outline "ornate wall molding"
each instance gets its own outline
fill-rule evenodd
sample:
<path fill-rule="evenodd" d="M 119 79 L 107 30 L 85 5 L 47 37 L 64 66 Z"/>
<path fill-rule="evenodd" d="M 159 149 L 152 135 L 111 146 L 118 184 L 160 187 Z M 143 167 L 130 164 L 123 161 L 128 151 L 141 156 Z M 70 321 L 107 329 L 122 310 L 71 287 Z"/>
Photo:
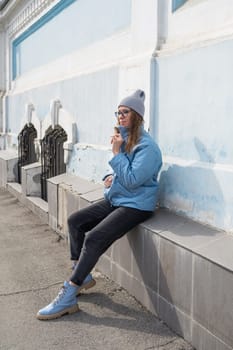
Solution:
<path fill-rule="evenodd" d="M 27 26 L 32 23 L 35 18 L 38 18 L 39 15 L 48 8 L 54 3 L 55 4 L 59 1 L 57 0 L 33 0 L 21 11 L 19 13 L 7 26 L 7 31 L 10 38 L 14 37 L 15 36 Z"/>

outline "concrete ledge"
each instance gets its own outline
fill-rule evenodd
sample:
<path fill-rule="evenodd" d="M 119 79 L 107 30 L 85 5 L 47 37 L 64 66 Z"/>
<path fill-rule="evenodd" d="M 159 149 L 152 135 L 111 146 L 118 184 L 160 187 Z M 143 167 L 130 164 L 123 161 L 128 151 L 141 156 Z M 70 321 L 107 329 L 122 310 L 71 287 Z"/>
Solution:
<path fill-rule="evenodd" d="M 25 196 L 29 196 L 40 197 L 41 199 L 41 167 L 42 169 L 41 163 L 37 162 L 24 166 L 21 167 L 21 177 L 22 191 Z"/>
<path fill-rule="evenodd" d="M 8 182 L 14 182 L 17 180 L 18 174 L 18 155 L 17 151 L 13 150 L 1 150 L 0 153 L 0 186 L 6 188 Z"/>
<path fill-rule="evenodd" d="M 159 209 L 152 218 L 140 225 L 126 236 L 114 244 L 98 263 L 98 268 L 125 288 L 145 306 L 165 322 L 175 331 L 186 339 L 198 350 L 206 350 L 213 349 L 220 350 L 233 349 L 233 335 L 232 331 L 233 313 L 233 296 L 232 292 L 233 284 L 233 236 L 224 232 L 200 224 L 172 213 L 164 209 Z"/>
<path fill-rule="evenodd" d="M 40 217 L 43 222 L 47 224 L 48 224 L 48 203 L 46 202 L 42 199 L 38 197 L 32 197 L 34 196 L 26 197 L 22 190 L 22 186 L 20 184 L 12 182 L 7 184 L 7 190 L 11 193 L 23 204 L 27 207 L 33 212 Z"/>
<path fill-rule="evenodd" d="M 99 199 L 103 197 L 102 185 L 93 183 L 86 180 L 77 176 L 72 175 L 68 174 L 62 174 L 55 177 L 51 178 L 47 180 L 48 190 L 48 203 L 49 221 L 49 225 L 56 231 L 64 238 L 68 239 L 67 220 L 68 216 L 73 212 L 89 204 L 90 203 Z"/>

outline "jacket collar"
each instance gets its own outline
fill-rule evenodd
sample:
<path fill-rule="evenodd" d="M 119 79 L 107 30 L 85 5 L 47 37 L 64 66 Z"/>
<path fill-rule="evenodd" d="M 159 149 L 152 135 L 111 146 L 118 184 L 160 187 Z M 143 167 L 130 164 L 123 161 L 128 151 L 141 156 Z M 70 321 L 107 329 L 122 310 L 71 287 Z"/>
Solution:
<path fill-rule="evenodd" d="M 128 137 L 129 131 L 129 129 L 125 127 L 121 126 L 118 126 L 118 128 L 122 137 L 125 142 L 126 142 Z M 143 124 L 140 129 L 142 135 L 144 129 L 143 126 Z"/>
<path fill-rule="evenodd" d="M 125 142 L 126 142 L 128 137 L 129 131 L 129 129 L 125 127 L 121 126 L 118 126 L 118 128 L 122 137 Z"/>

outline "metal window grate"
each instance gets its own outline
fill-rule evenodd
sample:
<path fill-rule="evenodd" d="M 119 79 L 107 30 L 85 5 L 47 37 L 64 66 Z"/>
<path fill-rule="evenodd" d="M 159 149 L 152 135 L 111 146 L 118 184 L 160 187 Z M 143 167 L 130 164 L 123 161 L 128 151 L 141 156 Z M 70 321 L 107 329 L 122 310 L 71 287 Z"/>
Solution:
<path fill-rule="evenodd" d="M 53 129 L 51 125 L 47 130 L 44 137 L 41 142 L 41 161 L 42 165 L 41 182 L 41 198 L 47 201 L 47 179 L 56 176 L 60 174 L 65 173 L 66 167 L 64 161 L 64 152 L 63 145 L 66 140 L 67 142 L 67 135 L 62 126 L 56 125 Z"/>
<path fill-rule="evenodd" d="M 32 163 L 37 161 L 37 157 L 35 149 L 34 139 L 37 138 L 37 132 L 35 128 L 32 123 L 27 123 L 21 131 L 18 136 L 18 183 L 21 183 L 21 167 Z"/>

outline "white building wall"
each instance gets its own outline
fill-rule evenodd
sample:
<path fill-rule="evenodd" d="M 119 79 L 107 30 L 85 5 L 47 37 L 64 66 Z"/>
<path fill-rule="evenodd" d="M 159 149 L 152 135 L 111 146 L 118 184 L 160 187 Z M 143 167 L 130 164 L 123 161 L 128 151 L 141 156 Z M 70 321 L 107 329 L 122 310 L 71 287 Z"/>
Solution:
<path fill-rule="evenodd" d="M 232 35 L 233 15 L 233 8 L 231 0 L 221 0 L 221 3 L 217 0 L 189 0 L 175 12 L 168 11 L 167 16 L 167 30 L 166 43 L 169 49 L 182 49 L 185 47 L 189 47 L 193 45 L 199 45 L 219 38 L 221 41 L 225 36 Z M 165 3 L 169 4 L 170 9 L 172 0 L 165 0 Z"/>
<path fill-rule="evenodd" d="M 229 231 L 233 230 L 232 210 L 233 206 L 233 192 L 229 186 L 233 179 L 233 141 L 231 135 L 231 131 L 233 127 L 232 117 L 233 103 L 232 95 L 233 69 L 232 63 L 233 57 L 233 27 L 232 18 L 233 4 L 228 1 L 219 2 L 213 1 L 195 1 L 190 0 L 176 12 L 169 14 L 169 28 L 166 41 L 161 51 L 157 52 L 156 69 L 158 90 L 155 98 L 157 105 L 157 128 L 156 132 L 159 136 L 158 140 L 163 152 L 164 160 L 164 167 L 161 173 L 161 205 L 203 222 Z M 224 36 L 222 30 L 225 26 Z M 200 15 L 205 12 L 205 16 Z"/>
<path fill-rule="evenodd" d="M 0 23 L 0 73 L 1 71 L 0 78 L 0 91 L 1 91 L 5 90 L 5 35 L 4 28 Z"/>
<path fill-rule="evenodd" d="M 17 52 L 15 64 L 16 79 L 12 81 L 8 96 L 7 105 L 9 110 L 8 123 L 11 136 L 11 145 L 17 144 L 17 137 L 26 103 L 32 103 L 35 107 L 35 113 L 42 123 L 47 116 L 51 99 L 57 99 L 61 101 L 63 108 L 77 124 L 79 144 L 90 144 L 102 153 L 105 148 L 109 158 L 109 142 L 113 127 L 115 123 L 114 112 L 118 102 L 121 97 L 139 87 L 144 88 L 147 92 L 147 106 L 146 127 L 149 127 L 150 65 L 150 59 L 157 35 L 157 1 L 149 0 L 144 3 L 143 11 L 141 11 L 141 2 L 137 0 L 117 1 L 102 0 L 95 4 L 82 0 L 73 3 L 29 36 L 24 38 L 24 33 L 21 29 L 18 38 L 15 34 L 12 39 L 13 45 L 17 42 Z M 83 167 L 79 166 L 78 173 L 87 176 L 88 171 L 85 167 L 90 167 L 96 160 L 96 151 L 88 151 L 89 157 L 88 162 L 81 162 Z M 90 170 L 89 178 L 100 181 L 107 165 L 100 163 L 98 174 L 94 176 Z M 71 163 L 68 167 L 68 171 L 77 173 L 77 167 L 71 157 Z M 61 26 L 66 34 L 63 39 L 59 35 L 55 38 L 55 33 L 59 33 Z M 45 47 L 52 47 L 55 45 L 54 51 L 45 52 Z M 43 54 L 43 63 L 38 56 L 38 48 Z M 20 36 L 25 40 L 19 41 Z M 41 38 L 45 38 L 40 45 Z M 50 56 L 55 54 L 55 59 Z M 31 30 L 29 25 L 27 30 Z"/>
<path fill-rule="evenodd" d="M 25 74 L 33 69 L 52 62 L 58 58 L 79 50 L 112 35 L 120 30 L 124 29 L 130 24 L 131 4 L 131 0 L 124 0 L 114 1 L 100 0 L 96 2 L 88 0 L 73 1 L 70 5 L 67 1 L 56 4 L 52 10 L 40 18 L 34 25 L 29 28 L 29 32 L 25 32 L 13 42 L 16 52 L 16 77 Z M 121 11 L 124 6 L 124 12 Z"/>
<path fill-rule="evenodd" d="M 34 104 L 36 117 L 42 122 L 48 118 L 50 102 L 54 99 L 60 100 L 62 105 L 61 116 L 67 116 L 77 124 L 77 143 L 74 147 L 67 169 L 70 172 L 98 182 L 107 168 L 107 160 L 111 155 L 109 141 L 115 121 L 113 116 L 118 102 L 122 97 L 140 87 L 146 91 L 146 107 L 145 126 L 159 143 L 163 152 L 164 166 L 161 172 L 161 189 L 160 204 L 197 220 L 231 231 L 233 227 L 232 217 L 233 193 L 229 186 L 232 181 L 232 141 L 230 135 L 232 128 L 231 116 L 232 104 L 232 48 L 233 30 L 232 19 L 233 5 L 231 0 L 222 0 L 221 4 L 216 0 L 189 0 L 176 11 L 172 12 L 173 0 L 129 0 L 124 7 L 122 2 L 111 0 L 118 9 L 121 17 L 119 22 L 117 12 L 106 11 L 110 2 L 100 0 L 95 8 L 83 0 L 76 1 L 66 8 L 21 42 L 18 47 L 22 60 L 16 68 L 21 68 L 16 79 L 12 81 L 12 44 L 45 14 L 60 2 L 50 0 L 45 7 L 45 1 L 40 0 L 44 7 L 41 12 L 36 8 L 29 10 L 31 20 L 23 26 L 22 15 L 16 11 L 7 28 L 8 37 L 7 66 L 9 85 L 6 104 L 8 133 L 11 137 L 9 146 L 16 145 L 26 103 Z M 82 37 L 78 38 L 79 30 L 75 31 L 73 36 L 67 32 L 75 18 L 87 18 L 92 10 L 95 17 L 103 19 L 100 23 L 93 23 L 93 29 L 87 19 L 88 28 L 83 28 L 85 21 L 82 22 Z M 37 57 L 30 62 L 29 55 L 38 49 L 37 38 L 41 40 L 42 30 L 46 47 L 53 38 L 56 48 L 46 53 L 41 45 L 44 61 Z M 61 45 L 65 41 L 53 36 L 56 31 L 56 24 L 58 34 L 62 25 L 66 34 L 68 52 Z M 104 20 L 106 16 L 110 25 L 107 31 Z M 35 1 L 24 1 L 35 5 Z"/>
<path fill-rule="evenodd" d="M 6 87 L 6 80 L 5 82 L 6 77 L 5 72 L 6 72 L 5 67 L 5 33 L 3 24 L 0 23 L 0 150 L 4 149 L 5 145 L 5 137 L 1 135 L 3 135 L 5 131 L 5 125 L 4 112 L 3 114 L 4 108 L 4 98 Z"/>

